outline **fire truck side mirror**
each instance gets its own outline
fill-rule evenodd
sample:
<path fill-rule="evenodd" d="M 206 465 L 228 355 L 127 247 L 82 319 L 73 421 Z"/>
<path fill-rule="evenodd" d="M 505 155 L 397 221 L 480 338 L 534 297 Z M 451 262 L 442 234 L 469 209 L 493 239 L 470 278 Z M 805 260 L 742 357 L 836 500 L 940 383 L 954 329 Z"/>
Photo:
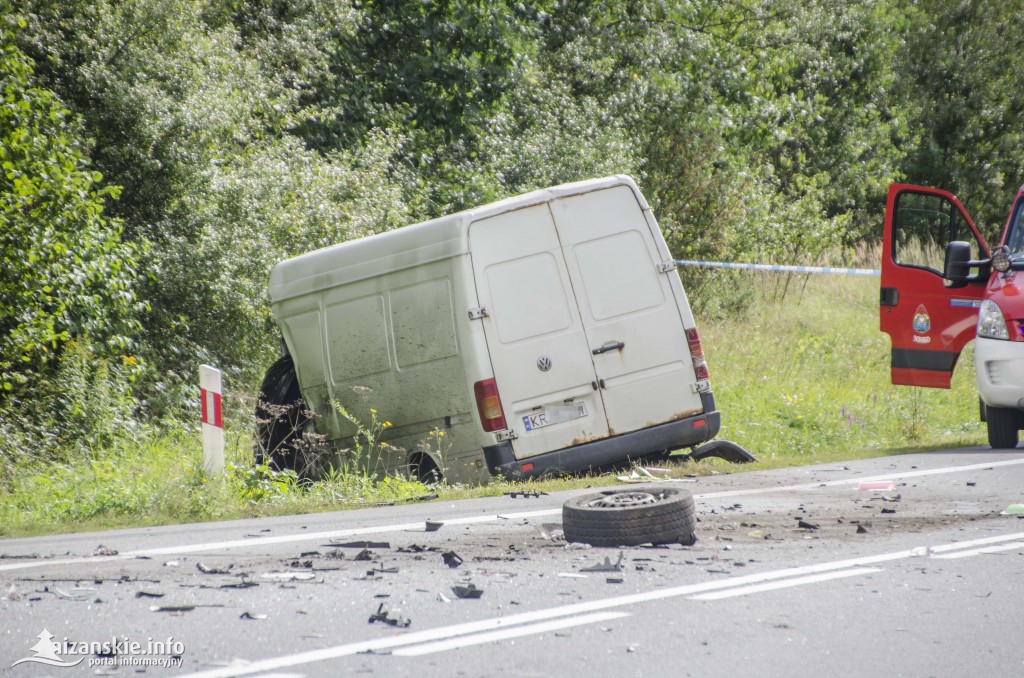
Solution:
<path fill-rule="evenodd" d="M 971 248 L 969 243 L 964 241 L 952 241 L 947 244 L 945 254 L 943 278 L 944 276 L 946 288 L 960 288 L 966 286 L 970 278 L 971 254 Z"/>

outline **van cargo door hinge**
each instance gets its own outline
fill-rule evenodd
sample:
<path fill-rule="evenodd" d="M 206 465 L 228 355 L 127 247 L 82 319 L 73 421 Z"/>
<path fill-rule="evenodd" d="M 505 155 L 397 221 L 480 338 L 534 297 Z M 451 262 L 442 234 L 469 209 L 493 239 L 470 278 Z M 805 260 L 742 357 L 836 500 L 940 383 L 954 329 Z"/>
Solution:
<path fill-rule="evenodd" d="M 476 320 L 481 319 L 485 317 L 489 317 L 489 313 L 485 307 L 477 307 L 469 309 L 468 314 L 470 320 Z"/>
<path fill-rule="evenodd" d="M 496 432 L 496 438 L 498 442 L 510 441 L 515 439 L 519 437 L 514 430 L 507 429 Z"/>
<path fill-rule="evenodd" d="M 674 260 L 662 262 L 658 265 L 658 271 L 661 273 L 667 273 L 672 271 L 676 269 L 676 264 Z"/>

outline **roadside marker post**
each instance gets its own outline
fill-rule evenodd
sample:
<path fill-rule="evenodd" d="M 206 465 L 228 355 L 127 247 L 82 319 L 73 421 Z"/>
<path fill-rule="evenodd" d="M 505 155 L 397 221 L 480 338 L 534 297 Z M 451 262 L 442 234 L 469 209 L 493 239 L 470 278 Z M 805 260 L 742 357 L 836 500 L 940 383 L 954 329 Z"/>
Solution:
<path fill-rule="evenodd" d="M 199 369 L 200 382 L 202 433 L 204 457 L 204 470 L 209 474 L 222 474 L 224 469 L 224 437 L 222 407 L 222 387 L 221 370 L 208 365 L 201 365 Z"/>

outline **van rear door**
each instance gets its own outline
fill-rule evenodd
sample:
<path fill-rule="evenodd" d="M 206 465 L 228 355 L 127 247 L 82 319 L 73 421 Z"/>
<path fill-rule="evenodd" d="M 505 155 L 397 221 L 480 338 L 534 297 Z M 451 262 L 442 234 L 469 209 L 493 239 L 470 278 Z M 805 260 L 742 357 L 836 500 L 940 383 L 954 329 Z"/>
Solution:
<path fill-rule="evenodd" d="M 591 355 L 551 213 L 546 203 L 476 221 L 470 227 L 471 250 L 479 302 L 487 314 L 482 318 L 493 370 L 508 427 L 518 435 L 512 445 L 518 459 L 608 436 L 608 426 L 597 387 Z"/>
<path fill-rule="evenodd" d="M 629 186 L 619 186 L 557 200 L 474 222 L 470 228 L 471 249 L 480 305 L 489 313 L 483 320 L 494 373 L 509 428 L 516 433 L 512 446 L 518 459 L 697 414 L 703 411 L 681 315 L 667 275 L 658 271 L 661 260 L 653 231 Z"/>
<path fill-rule="evenodd" d="M 951 287 L 943 278 L 946 244 L 952 241 L 966 241 L 971 246 L 971 260 L 989 257 L 989 250 L 967 213 L 955 196 L 942 190 L 894 183 L 889 188 L 883 234 L 880 305 L 880 329 L 891 336 L 891 379 L 893 384 L 943 388 L 949 388 L 952 374 L 963 347 L 975 337 L 978 309 L 985 293 L 987 279 L 983 276 L 963 286 Z"/>
<path fill-rule="evenodd" d="M 703 409 L 682 320 L 669 280 L 669 274 L 659 271 L 661 260 L 653 231 L 629 186 L 620 186 L 552 201 L 551 206 L 581 316 L 612 435 L 700 414 Z"/>

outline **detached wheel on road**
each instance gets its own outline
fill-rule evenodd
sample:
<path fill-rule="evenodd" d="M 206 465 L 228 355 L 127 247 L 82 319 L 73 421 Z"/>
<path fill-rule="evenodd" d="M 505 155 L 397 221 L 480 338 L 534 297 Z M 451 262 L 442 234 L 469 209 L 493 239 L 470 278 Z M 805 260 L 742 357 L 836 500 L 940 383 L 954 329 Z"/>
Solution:
<path fill-rule="evenodd" d="M 293 470 L 303 477 L 307 472 L 307 461 L 299 448 L 303 431 L 309 421 L 291 356 L 286 355 L 275 362 L 265 374 L 255 412 L 257 425 L 256 430 L 255 456 L 257 463 L 264 463 L 277 470 Z"/>
<path fill-rule="evenodd" d="M 986 406 L 986 415 L 988 438 L 990 446 L 995 449 L 1012 449 L 1017 447 L 1021 420 L 1021 414 L 1015 409 Z"/>
<path fill-rule="evenodd" d="M 695 542 L 696 520 L 694 500 L 689 492 L 679 488 L 660 485 L 633 485 L 584 495 L 567 500 L 563 506 L 563 530 L 566 541 L 607 547 L 676 543 L 690 545 Z"/>

